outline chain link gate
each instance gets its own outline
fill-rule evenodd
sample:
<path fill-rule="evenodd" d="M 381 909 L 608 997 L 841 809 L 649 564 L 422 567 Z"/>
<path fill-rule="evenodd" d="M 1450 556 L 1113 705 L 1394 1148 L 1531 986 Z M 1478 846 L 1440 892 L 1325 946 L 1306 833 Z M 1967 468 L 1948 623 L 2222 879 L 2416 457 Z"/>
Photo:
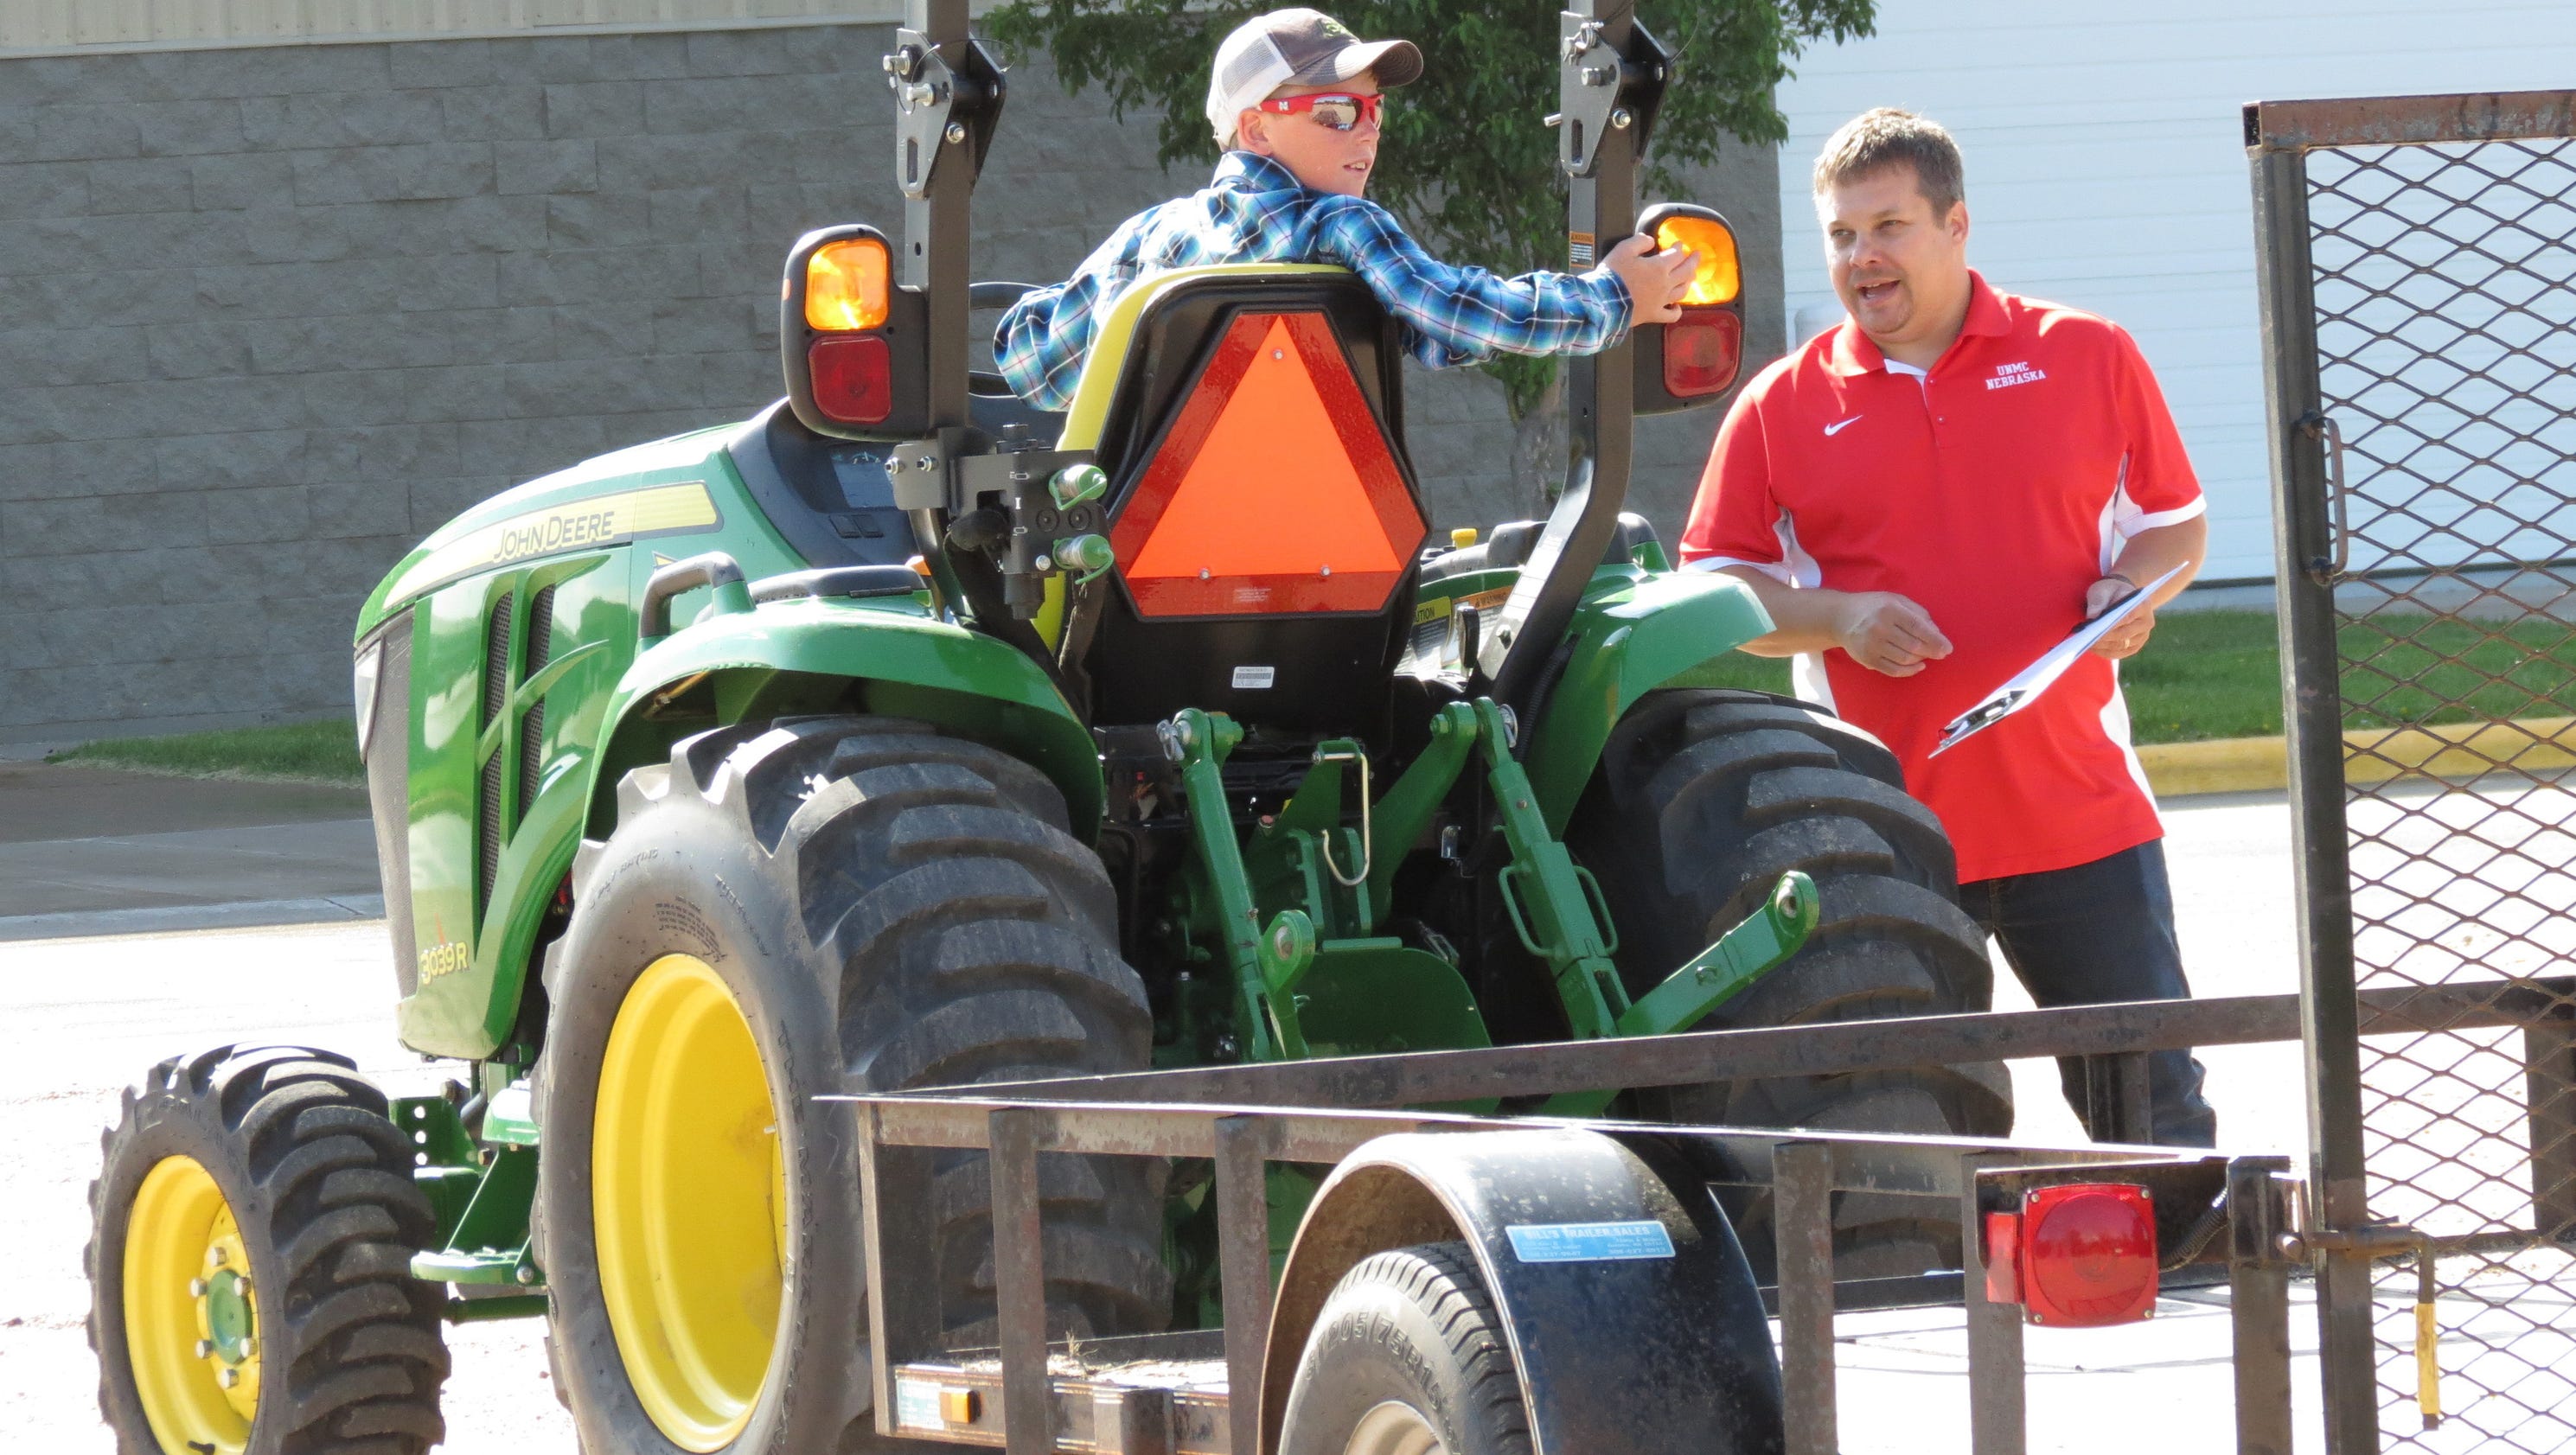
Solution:
<path fill-rule="evenodd" d="M 2246 108 L 2263 306 L 2300 915 L 2312 1168 L 2307 1250 L 2317 1264 L 2329 1449 L 2341 1455 L 2380 1449 L 2560 1451 L 2576 1441 L 2576 786 L 2576 237 L 2576 92 L 2252 104 Z M 2434 1030 L 2362 1009 L 2358 991 L 2427 987 L 2509 1013 L 2505 1030 Z"/>

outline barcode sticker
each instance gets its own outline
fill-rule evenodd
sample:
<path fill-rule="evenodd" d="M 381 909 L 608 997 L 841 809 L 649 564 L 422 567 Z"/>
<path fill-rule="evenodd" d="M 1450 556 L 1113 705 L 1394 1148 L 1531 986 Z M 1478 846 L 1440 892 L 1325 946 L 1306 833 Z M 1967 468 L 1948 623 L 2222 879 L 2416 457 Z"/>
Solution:
<path fill-rule="evenodd" d="M 1265 666 L 1237 666 L 1232 670 L 1231 687 L 1238 690 L 1253 690 L 1270 689 L 1275 685 L 1276 667 Z"/>

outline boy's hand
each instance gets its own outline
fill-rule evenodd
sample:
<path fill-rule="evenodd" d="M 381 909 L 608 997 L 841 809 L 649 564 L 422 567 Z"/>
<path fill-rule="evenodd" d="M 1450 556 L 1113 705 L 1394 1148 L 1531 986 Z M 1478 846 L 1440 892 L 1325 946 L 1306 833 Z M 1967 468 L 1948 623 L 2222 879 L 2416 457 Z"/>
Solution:
<path fill-rule="evenodd" d="M 1653 239 L 1643 235 L 1633 235 L 1618 242 L 1605 256 L 1603 265 L 1623 282 L 1634 304 L 1632 324 L 1668 323 L 1680 318 L 1679 302 L 1692 278 L 1698 255 L 1687 248 L 1653 254 Z"/>

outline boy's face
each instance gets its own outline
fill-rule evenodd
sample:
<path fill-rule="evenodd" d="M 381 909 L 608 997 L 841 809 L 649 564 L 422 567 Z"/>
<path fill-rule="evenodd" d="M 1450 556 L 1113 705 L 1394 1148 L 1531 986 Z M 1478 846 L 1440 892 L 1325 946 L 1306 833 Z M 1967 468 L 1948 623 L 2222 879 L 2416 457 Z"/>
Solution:
<path fill-rule="evenodd" d="M 1275 159 L 1288 169 L 1305 188 L 1355 197 L 1363 194 L 1375 161 L 1381 134 L 1376 118 L 1364 118 L 1347 131 L 1329 128 L 1310 111 L 1286 114 L 1249 108 L 1238 115 L 1237 148 Z M 1374 75 L 1363 75 L 1347 82 L 1323 86 L 1285 86 L 1273 93 L 1273 99 L 1312 94 L 1376 95 L 1380 89 Z"/>

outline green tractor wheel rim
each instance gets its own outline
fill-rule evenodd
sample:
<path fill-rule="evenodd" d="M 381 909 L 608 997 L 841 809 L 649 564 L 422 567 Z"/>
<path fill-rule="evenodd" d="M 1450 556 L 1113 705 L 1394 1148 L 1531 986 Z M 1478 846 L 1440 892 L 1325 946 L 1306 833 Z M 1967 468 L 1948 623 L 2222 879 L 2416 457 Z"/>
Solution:
<path fill-rule="evenodd" d="M 690 955 L 668 955 L 649 965 L 624 998 L 603 1057 L 594 1127 L 593 1204 L 602 1296 L 628 1378 L 647 1415 L 670 1441 L 692 1452 L 717 1451 L 741 1433 L 761 1392 L 776 1341 L 783 1280 L 785 1187 L 775 1114 L 757 1045 L 730 993 L 708 964 Z"/>

